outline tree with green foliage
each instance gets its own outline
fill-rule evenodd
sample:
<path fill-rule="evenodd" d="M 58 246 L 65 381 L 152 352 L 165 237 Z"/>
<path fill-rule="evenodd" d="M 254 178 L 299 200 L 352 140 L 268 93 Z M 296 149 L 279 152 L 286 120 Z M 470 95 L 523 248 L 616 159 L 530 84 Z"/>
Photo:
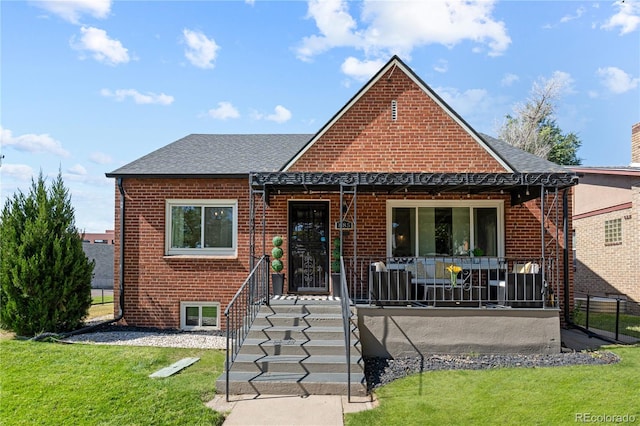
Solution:
<path fill-rule="evenodd" d="M 562 74 L 557 74 L 549 79 L 541 79 L 534 83 L 529 100 L 524 104 L 516 106 L 514 110 L 515 114 L 506 116 L 506 120 L 499 132 L 499 137 L 510 144 L 533 154 L 562 165 L 581 165 L 581 160 L 577 155 L 581 142 L 576 134 L 571 132 L 564 135 L 554 119 L 555 102 L 560 96 L 567 82 Z"/>
<path fill-rule="evenodd" d="M 33 179 L 28 196 L 19 191 L 6 201 L 0 217 L 0 325 L 23 336 L 31 336 L 44 332 L 60 332 L 73 330 L 81 326 L 91 304 L 91 281 L 94 265 L 86 256 L 82 247 L 82 239 L 75 226 L 74 212 L 68 191 L 65 187 L 60 172 L 48 190 L 41 172 L 36 183 Z"/>

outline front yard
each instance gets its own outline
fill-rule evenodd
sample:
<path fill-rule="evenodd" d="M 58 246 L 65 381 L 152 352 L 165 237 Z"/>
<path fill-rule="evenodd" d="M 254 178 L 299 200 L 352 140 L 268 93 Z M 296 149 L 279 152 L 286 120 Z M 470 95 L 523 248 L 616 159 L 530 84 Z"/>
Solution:
<path fill-rule="evenodd" d="M 373 410 L 347 415 L 345 424 L 350 425 L 468 425 L 525 424 L 554 425 L 598 422 L 603 423 L 627 423 L 640 422 L 640 406 L 638 402 L 638 384 L 640 380 L 640 345 L 630 347 L 610 347 L 621 358 L 621 362 L 607 365 L 535 368 L 503 368 L 491 370 L 427 372 L 396 381 L 376 390 L 380 406 Z"/>
<path fill-rule="evenodd" d="M 137 425 L 175 424 L 184 425 L 220 425 L 223 415 L 205 407 L 204 403 L 214 398 L 216 378 L 222 373 L 225 352 L 217 350 L 57 344 L 15 340 L 5 334 L 0 340 L 0 424 L 15 425 L 29 424 L 50 425 L 70 424 Z M 630 347 L 616 346 L 609 349 L 620 356 L 621 362 L 611 365 L 534 368 L 501 368 L 481 371 L 445 371 L 429 372 L 401 379 L 376 390 L 380 405 L 374 410 L 347 415 L 344 422 L 349 425 L 532 424 L 572 424 L 601 416 L 626 416 L 640 423 L 640 407 L 637 403 L 638 385 L 640 381 L 640 345 Z M 176 375 L 163 379 L 150 379 L 148 375 L 184 357 L 201 357 L 200 361 Z"/>
<path fill-rule="evenodd" d="M 215 380 L 221 374 L 224 360 L 224 351 L 215 350 L 56 344 L 14 340 L 4 335 L 0 340 L 0 424 L 7 425 L 95 425 L 157 425 L 164 424 L 187 425 L 216 425 L 222 423 L 222 415 L 204 406 L 215 395 Z M 200 357 L 199 361 L 180 373 L 164 379 L 151 379 L 148 375 L 185 357 Z"/>

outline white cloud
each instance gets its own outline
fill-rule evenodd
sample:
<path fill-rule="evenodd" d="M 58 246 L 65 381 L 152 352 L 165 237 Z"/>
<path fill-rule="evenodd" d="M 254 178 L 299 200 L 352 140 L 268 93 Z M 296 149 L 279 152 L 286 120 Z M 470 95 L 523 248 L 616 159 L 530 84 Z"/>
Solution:
<path fill-rule="evenodd" d="M 486 110 L 487 103 L 490 102 L 488 92 L 484 89 L 471 89 L 461 92 L 458 89 L 448 87 L 444 88 L 438 88 L 436 91 L 445 101 L 449 106 L 463 117 L 470 115 L 479 110 Z"/>
<path fill-rule="evenodd" d="M 291 119 L 292 115 L 291 112 L 281 105 L 277 105 L 274 109 L 274 113 L 266 115 L 261 113 L 255 112 L 253 114 L 253 118 L 257 120 L 263 120 L 273 121 L 277 123 L 283 123 Z"/>
<path fill-rule="evenodd" d="M 365 81 L 372 77 L 384 64 L 384 61 L 380 60 L 367 60 L 361 61 L 353 57 L 348 57 L 341 66 L 341 69 L 343 73 L 357 80 Z"/>
<path fill-rule="evenodd" d="M 240 115 L 237 109 L 229 102 L 222 101 L 218 103 L 218 107 L 214 109 L 210 109 L 208 112 L 208 115 L 213 118 L 221 120 L 226 120 L 230 118 L 238 118 Z"/>
<path fill-rule="evenodd" d="M 214 64 L 219 48 L 214 39 L 208 39 L 202 32 L 185 29 L 183 31 L 183 41 L 187 44 L 187 48 L 185 51 L 185 57 L 189 60 L 191 64 L 199 68 L 207 69 L 214 68 Z"/>
<path fill-rule="evenodd" d="M 95 18 L 104 19 L 109 15 L 111 6 L 111 0 L 39 0 L 34 3 L 43 9 L 55 14 L 67 21 L 78 25 L 79 20 L 82 15 L 88 15 Z"/>
<path fill-rule="evenodd" d="M 273 121 L 277 123 L 283 123 L 290 120 L 292 116 L 291 112 L 287 109 L 280 105 L 276 105 L 274 114 L 266 115 L 266 120 Z"/>
<path fill-rule="evenodd" d="M 107 89 L 102 89 L 100 93 L 102 96 L 116 99 L 118 101 L 123 101 L 127 98 L 131 98 L 136 104 L 150 104 L 169 105 L 173 103 L 174 97 L 163 93 L 157 94 L 152 92 L 148 92 L 145 94 L 141 93 L 134 89 L 118 89 L 114 91 Z"/>
<path fill-rule="evenodd" d="M 93 152 L 89 157 L 90 161 L 94 163 L 103 165 L 112 163 L 112 157 L 107 154 L 100 152 Z"/>
<path fill-rule="evenodd" d="M 78 176 L 86 176 L 88 172 L 87 171 L 85 167 L 79 164 L 75 164 L 66 171 L 69 173 Z"/>
<path fill-rule="evenodd" d="M 124 48 L 120 41 L 109 38 L 105 30 L 100 29 L 93 27 L 86 27 L 82 26 L 80 30 L 82 35 L 78 41 L 73 36 L 70 43 L 73 48 L 80 51 L 86 51 L 90 52 L 95 60 L 114 66 L 123 63 L 129 62 L 130 58 L 128 53 L 128 49 Z"/>
<path fill-rule="evenodd" d="M 565 23 L 570 21 L 573 20 L 578 19 L 585 13 L 586 9 L 582 6 L 576 10 L 576 11 L 575 15 L 567 15 L 563 16 L 560 20 L 561 23 Z"/>
<path fill-rule="evenodd" d="M 10 146 L 19 151 L 35 153 L 45 153 L 52 154 L 63 157 L 69 157 L 70 153 L 62 147 L 62 144 L 47 134 L 26 134 L 14 137 L 11 130 L 0 127 L 0 145 L 5 146 Z"/>
<path fill-rule="evenodd" d="M 516 75 L 511 73 L 506 73 L 501 80 L 501 86 L 508 87 L 519 80 L 519 76 Z"/>
<path fill-rule="evenodd" d="M 600 27 L 607 30 L 613 30 L 620 26 L 620 35 L 624 35 L 635 31 L 640 25 L 640 2 L 636 1 L 618 1 L 613 5 L 618 9 L 617 13 L 611 16 L 606 23 Z"/>
<path fill-rule="evenodd" d="M 22 164 L 11 164 L 3 163 L 0 169 L 1 174 L 6 176 L 15 178 L 22 181 L 29 181 L 34 175 L 34 170 L 30 166 Z"/>
<path fill-rule="evenodd" d="M 488 46 L 490 56 L 500 55 L 506 50 L 511 42 L 503 22 L 496 21 L 492 16 L 494 1 L 476 1 L 454 2 L 435 1 L 423 2 L 389 2 L 368 0 L 361 4 L 361 29 L 349 12 L 349 3 L 344 0 L 323 1 L 319 0 L 309 0 L 307 17 L 315 20 L 320 34 L 305 37 L 297 49 L 298 59 L 309 60 L 315 55 L 336 47 L 351 47 L 362 50 L 367 56 L 380 57 L 388 57 L 391 52 L 408 59 L 414 48 L 424 45 L 441 44 L 451 47 L 465 40 Z"/>
<path fill-rule="evenodd" d="M 600 68 L 596 71 L 598 76 L 602 77 L 602 84 L 612 92 L 618 94 L 624 93 L 637 88 L 640 82 L 640 78 L 633 78 L 631 75 L 620 69 L 615 67 L 609 67 L 605 68 Z"/>
<path fill-rule="evenodd" d="M 448 61 L 443 59 L 440 59 L 433 68 L 435 72 L 444 73 L 448 71 Z"/>
<path fill-rule="evenodd" d="M 339 0 L 331 0 L 327 1 L 317 0 L 309 0 L 308 5 L 307 19 L 314 19 L 321 35 L 314 35 L 304 38 L 301 45 L 298 49 L 298 58 L 304 60 L 308 60 L 313 56 L 328 50 L 333 47 L 346 46 L 352 46 L 357 47 L 362 44 L 361 37 L 355 33 L 357 25 L 356 21 L 352 18 L 348 11 L 348 6 L 347 2 Z"/>

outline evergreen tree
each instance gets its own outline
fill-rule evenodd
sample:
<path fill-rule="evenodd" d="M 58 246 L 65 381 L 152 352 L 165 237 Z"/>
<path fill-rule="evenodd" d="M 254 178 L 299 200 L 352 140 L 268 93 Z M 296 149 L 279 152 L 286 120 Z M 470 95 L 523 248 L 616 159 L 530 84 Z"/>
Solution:
<path fill-rule="evenodd" d="M 75 226 L 74 212 L 68 191 L 65 187 L 60 172 L 48 191 L 41 172 L 36 183 L 33 179 L 30 190 L 27 196 L 20 191 L 5 203 L 0 220 L 0 325 L 23 336 L 30 336 L 43 332 L 55 332 L 70 331 L 81 326 L 91 304 L 91 284 L 94 262 L 87 259 L 82 247 L 82 239 Z"/>

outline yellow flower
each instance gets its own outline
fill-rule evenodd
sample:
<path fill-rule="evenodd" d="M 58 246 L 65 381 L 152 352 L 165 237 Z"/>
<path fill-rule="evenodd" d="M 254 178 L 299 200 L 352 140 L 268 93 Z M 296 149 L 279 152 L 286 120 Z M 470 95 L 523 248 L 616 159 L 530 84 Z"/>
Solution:
<path fill-rule="evenodd" d="M 452 287 L 455 287 L 457 283 L 457 274 L 462 271 L 462 267 L 452 264 L 445 269 L 450 272 L 450 279 Z"/>
<path fill-rule="evenodd" d="M 451 264 L 453 265 L 449 265 L 446 269 L 448 269 L 446 270 L 453 274 L 455 273 L 457 275 L 460 271 L 461 273 L 462 269 L 460 266 L 455 265 Z"/>

